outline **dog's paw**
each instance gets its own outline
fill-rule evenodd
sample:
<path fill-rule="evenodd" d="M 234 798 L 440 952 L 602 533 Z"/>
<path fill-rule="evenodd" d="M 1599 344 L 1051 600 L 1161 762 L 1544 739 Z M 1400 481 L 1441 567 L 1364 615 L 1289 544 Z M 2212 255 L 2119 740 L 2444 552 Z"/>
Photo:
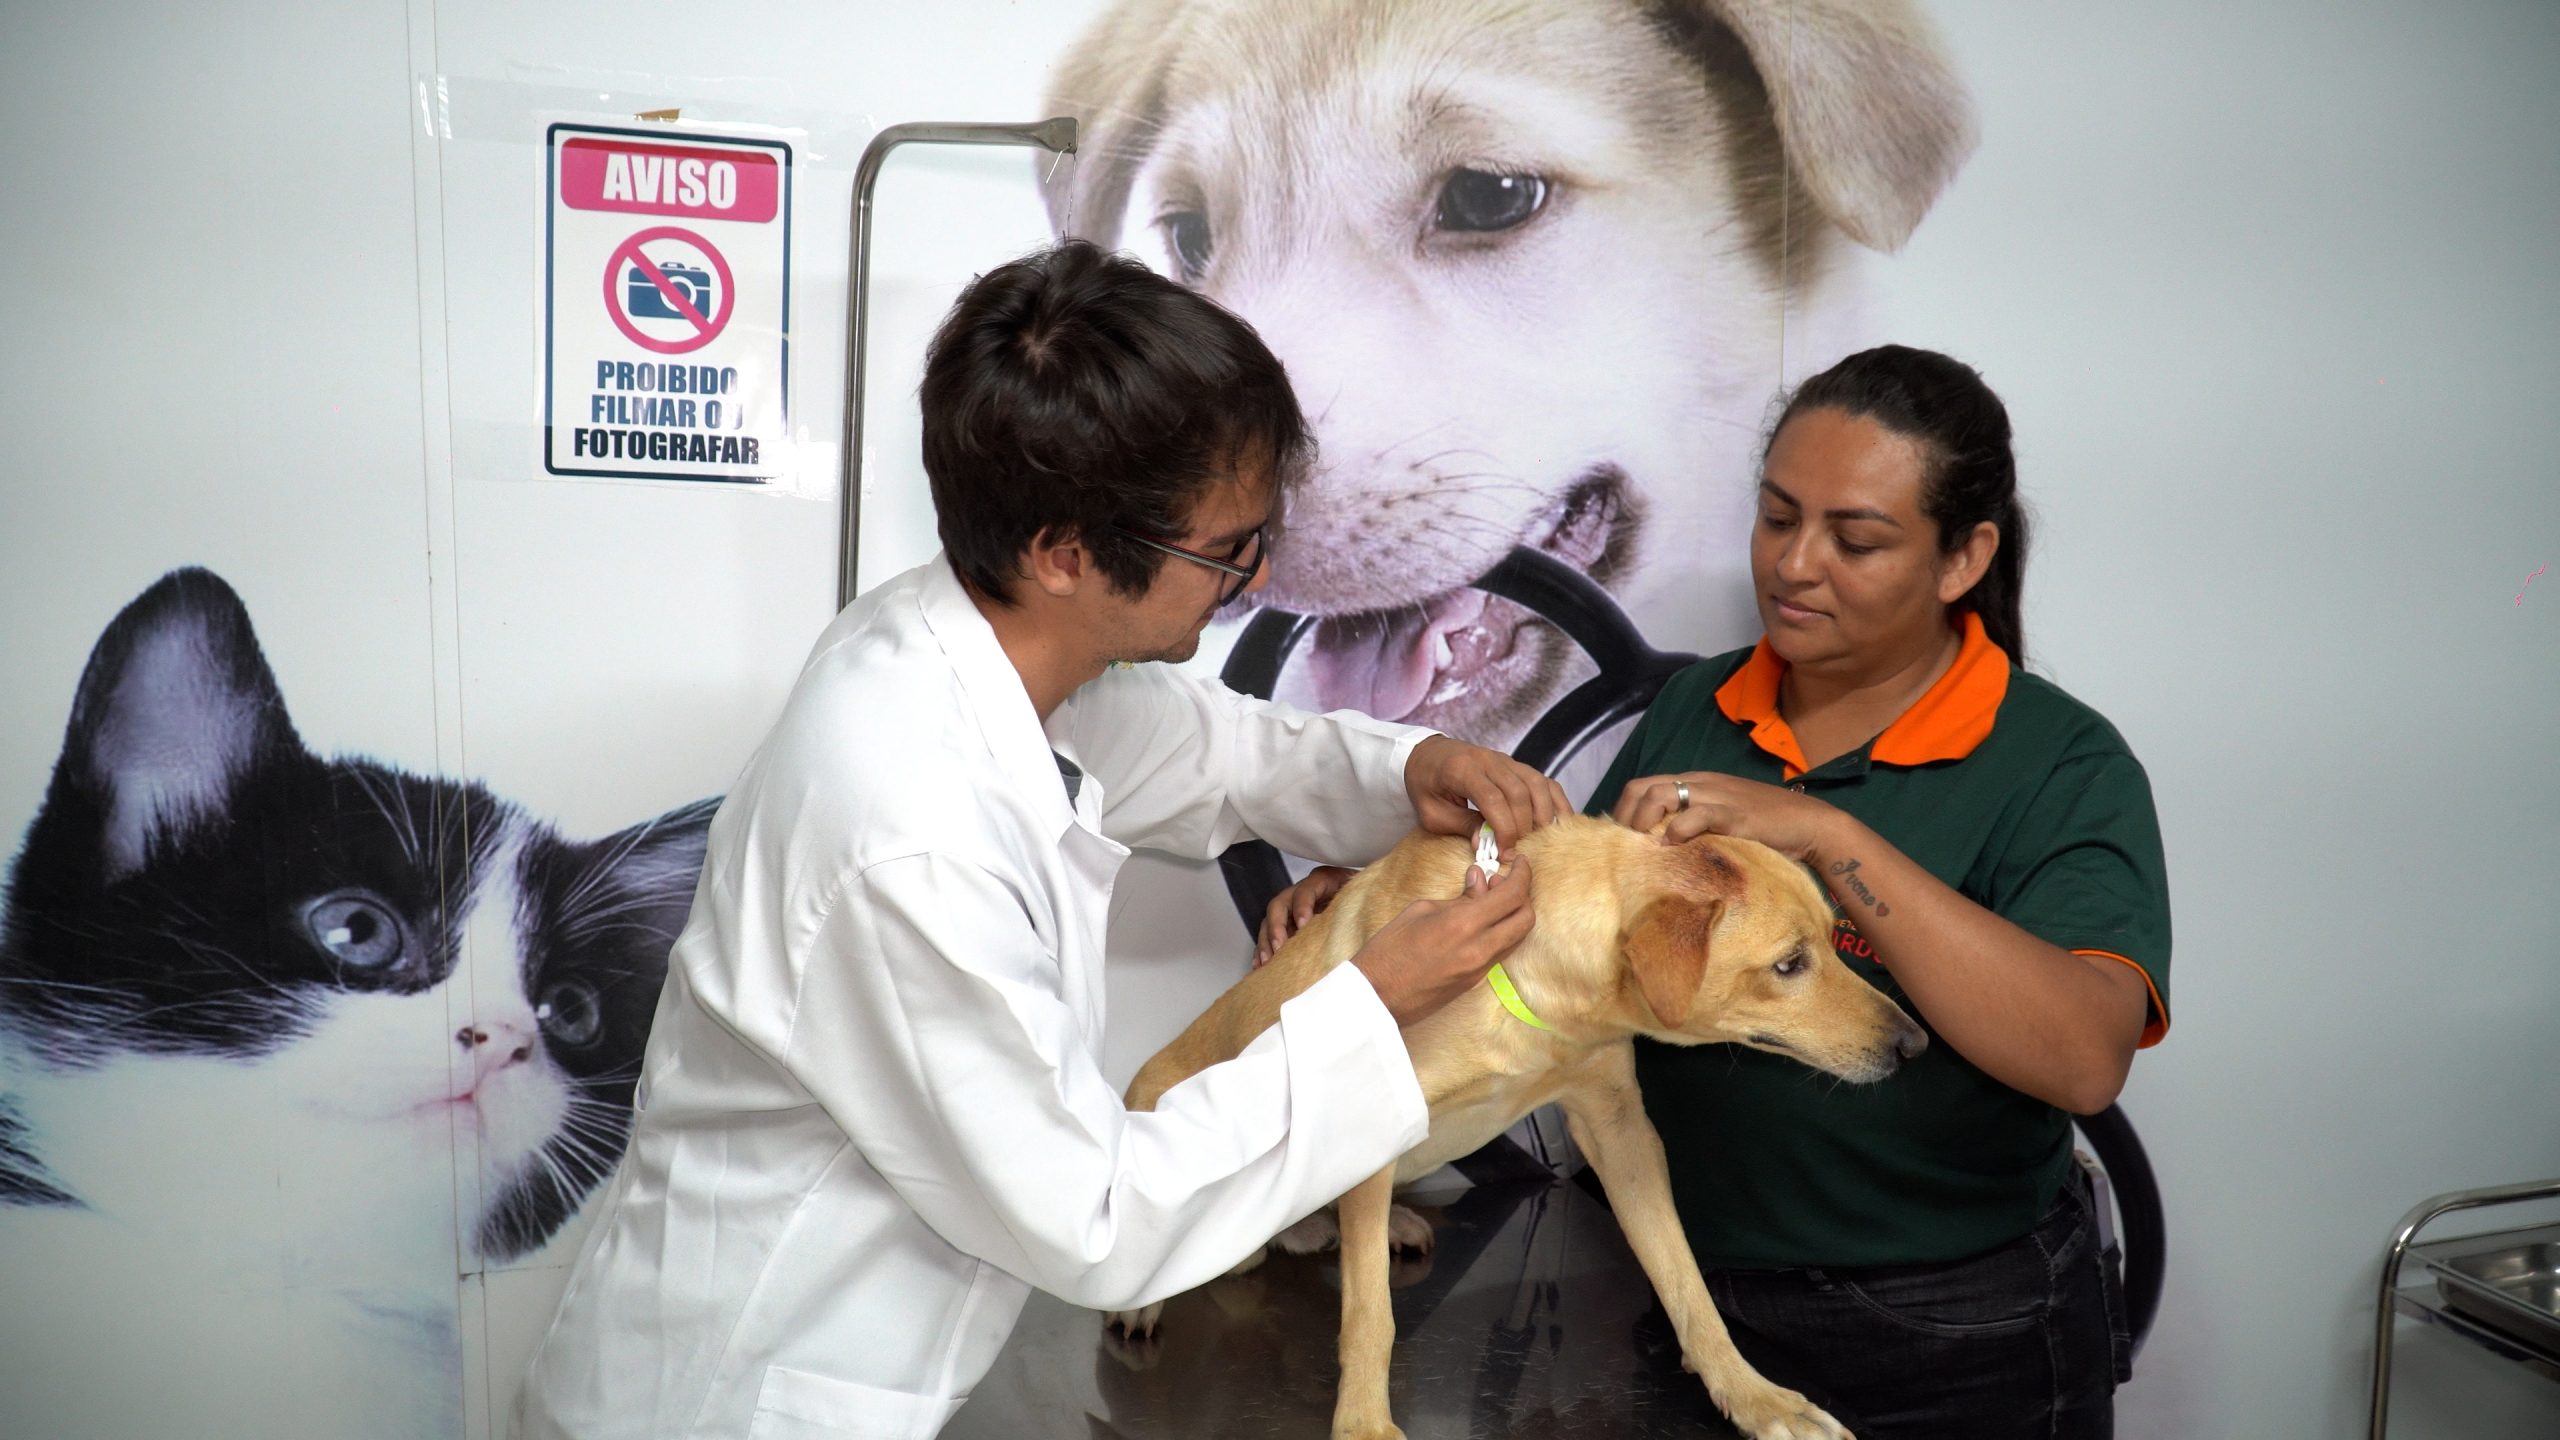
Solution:
<path fill-rule="evenodd" d="M 1406 1440 L 1405 1432 L 1390 1420 L 1381 1420 L 1370 1422 L 1351 1422 L 1337 1418 L 1331 1429 L 1331 1440 Z"/>
<path fill-rule="evenodd" d="M 1753 1440 L 1854 1440 L 1850 1433 L 1829 1415 L 1797 1391 L 1762 1381 L 1758 1385 L 1741 1390 L 1728 1402 L 1725 1397 L 1715 1397 L 1720 1408 L 1740 1431 Z"/>
<path fill-rule="evenodd" d="M 1146 1340 L 1154 1338 L 1164 1309 L 1164 1303 L 1160 1301 L 1135 1310 L 1106 1312 L 1104 1322 L 1106 1331 L 1125 1340 Z"/>
<path fill-rule="evenodd" d="M 1417 1212 L 1401 1204 L 1393 1204 L 1390 1209 L 1388 1222 L 1391 1251 L 1424 1255 L 1431 1253 L 1434 1243 L 1434 1233 L 1431 1223 Z"/>
<path fill-rule="evenodd" d="M 1328 1209 L 1317 1211 L 1281 1232 L 1272 1242 L 1291 1255 L 1308 1255 L 1332 1248 L 1338 1244 L 1339 1232 L 1333 1212 Z"/>

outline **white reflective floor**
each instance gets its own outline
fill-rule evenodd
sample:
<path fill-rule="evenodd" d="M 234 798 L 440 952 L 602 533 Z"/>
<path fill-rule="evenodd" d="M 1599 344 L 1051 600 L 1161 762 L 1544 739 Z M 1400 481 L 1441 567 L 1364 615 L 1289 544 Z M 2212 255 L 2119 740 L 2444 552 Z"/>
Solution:
<path fill-rule="evenodd" d="M 1391 1383 L 1395 1417 L 1411 1440 L 1639 1440 L 1671 1436 L 1734 1440 L 1697 1379 L 1682 1370 L 1665 1320 L 1603 1201 L 1576 1183 L 1538 1179 L 1479 1185 L 1440 1207 L 1419 1207 L 1436 1222 L 1433 1254 L 1397 1263 L 1394 1298 L 1399 1336 Z M 1158 1338 L 1136 1345 L 1109 1336 L 1097 1316 L 1036 1293 L 998 1363 L 944 1432 L 947 1440 L 1159 1440 L 1159 1436 L 1249 1440 L 1325 1436 L 1332 1412 L 1339 1299 L 1336 1257 L 1275 1255 L 1253 1273 L 1223 1279 L 1169 1302 Z"/>

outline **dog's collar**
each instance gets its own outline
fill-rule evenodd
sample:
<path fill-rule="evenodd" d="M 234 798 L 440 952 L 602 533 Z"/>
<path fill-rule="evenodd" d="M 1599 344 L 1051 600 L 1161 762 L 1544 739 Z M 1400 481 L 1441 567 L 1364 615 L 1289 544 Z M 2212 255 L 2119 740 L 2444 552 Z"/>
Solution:
<path fill-rule="evenodd" d="M 1487 976 L 1488 983 L 1504 1008 L 1519 1020 L 1541 1030 L 1553 1031 L 1554 1027 L 1538 1017 L 1521 997 L 1501 964 L 1497 962 L 1491 966 Z"/>
<path fill-rule="evenodd" d="M 1551 1031 L 1555 1028 L 1541 1020 L 1522 999 L 1503 967 L 1497 962 L 1490 967 L 1487 977 L 1488 983 L 1504 1008 L 1518 1019 L 1535 1028 Z M 1482 823 L 1476 832 L 1474 866 L 1490 881 L 1498 869 L 1499 858 L 1496 838 L 1490 823 Z"/>

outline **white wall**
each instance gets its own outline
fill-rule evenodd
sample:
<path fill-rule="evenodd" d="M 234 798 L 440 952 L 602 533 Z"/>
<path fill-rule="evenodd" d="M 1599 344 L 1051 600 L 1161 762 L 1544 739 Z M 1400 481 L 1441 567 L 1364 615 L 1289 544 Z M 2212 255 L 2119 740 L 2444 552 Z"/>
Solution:
<path fill-rule="evenodd" d="M 1957 4 L 1940 9 L 1982 110 L 1984 146 L 1901 261 L 1899 334 L 1974 359 L 2012 406 L 2025 484 L 2042 509 L 2026 615 L 2039 666 L 2119 724 L 2153 776 L 2168 846 L 2176 933 L 2176 1029 L 2137 1062 L 2126 1097 L 2164 1177 L 2174 1246 L 2164 1315 L 2126 1405 L 2129 1434 L 2248 1436 L 2361 1434 L 2373 1273 L 2388 1232 L 2407 1207 L 2439 1191 L 2560 1174 L 2560 1101 L 2543 1051 L 2560 1001 L 2560 911 L 2548 828 L 2560 805 L 2560 608 L 2531 571 L 2560 557 L 2560 281 L 2553 266 L 2560 216 L 2560 11 L 2549 5 L 2161 4 L 2107 15 L 2034 4 Z M 2430 1332 L 2406 1326 L 2396 1435 L 2548 1436 L 2560 1422 L 2560 1390 Z"/>
<path fill-rule="evenodd" d="M 2124 1411 L 2134 1437 L 2333 1435 L 2360 1424 L 2371 1269 L 2391 1221 L 2428 1192 L 2560 1172 L 2560 1127 L 2539 1044 L 2560 1001 L 2547 827 L 2560 787 L 2544 738 L 2560 708 L 2560 576 L 2524 577 L 2560 557 L 2560 293 L 2550 237 L 2560 232 L 2560 12 L 2544 4 L 2156 6 L 2101 12 L 1952 0 L 1934 7 L 1982 113 L 1983 146 L 1886 277 L 1895 335 L 1980 364 L 2017 416 L 2025 479 L 2043 521 L 2027 612 L 2038 666 L 2116 720 L 2152 771 L 2169 845 L 2178 938 L 2175 1031 L 2138 1063 L 2127 1098 L 2165 1178 L 2174 1238 L 2168 1306 Z M 314 745 L 477 778 L 578 834 L 597 833 L 720 789 L 745 756 L 831 600 L 844 211 L 854 157 L 875 124 L 918 118 L 1026 118 L 1083 5 L 541 7 L 425 0 L 410 6 L 11 6 L 0 66 L 0 232 L 17 320 L 0 343 L 0 603 L 11 617 L 1 676 L 0 831 L 10 847 L 40 798 L 79 669 L 106 618 L 169 565 L 206 562 L 241 584 L 301 729 Z M 796 496 L 538 480 L 530 409 L 540 127 L 546 106 L 615 114 L 681 103 L 692 116 L 801 131 L 794 409 L 808 467 Z M 1038 236 L 1025 165 L 1012 158 L 901 160 L 887 181 L 874 404 L 893 461 L 921 328 L 960 279 Z M 2560 1390 L 2414 1329 L 2406 1334 L 2398 1436 L 2550 1434 Z M 1116 1058 L 1142 1055 L 1183 1020 L 1242 954 L 1196 871 L 1193 909 L 1119 932 L 1150 984 L 1114 986 Z M 458 1277 L 468 1434 L 488 1433 L 559 1280 L 558 1246 L 522 1268 Z M 976 238 L 947 244 L 944 205 Z"/>

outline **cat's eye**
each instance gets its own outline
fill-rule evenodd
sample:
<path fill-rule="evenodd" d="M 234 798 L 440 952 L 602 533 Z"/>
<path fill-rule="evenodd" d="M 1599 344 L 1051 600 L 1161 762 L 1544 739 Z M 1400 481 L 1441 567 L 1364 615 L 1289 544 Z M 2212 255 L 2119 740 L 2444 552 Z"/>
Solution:
<path fill-rule="evenodd" d="M 315 942 L 342 966 L 361 971 L 379 971 L 398 963 L 407 949 L 402 921 L 385 905 L 368 895 L 340 893 L 313 902 L 304 913 L 304 925 Z"/>
<path fill-rule="evenodd" d="M 592 1042 L 601 1030 L 602 1020 L 599 997 L 592 987 L 582 982 L 570 981 L 546 987 L 536 1005 L 535 1016 L 546 1038 L 558 1045 L 581 1047 Z"/>

